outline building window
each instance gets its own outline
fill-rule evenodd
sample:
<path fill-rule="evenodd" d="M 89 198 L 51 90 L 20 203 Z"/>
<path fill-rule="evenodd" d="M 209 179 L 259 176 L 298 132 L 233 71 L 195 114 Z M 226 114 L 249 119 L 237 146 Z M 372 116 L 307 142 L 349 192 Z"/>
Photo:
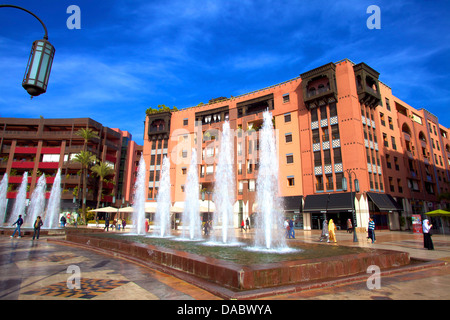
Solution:
<path fill-rule="evenodd" d="M 243 181 L 239 181 L 238 184 L 238 194 L 241 195 L 243 194 Z"/>
<path fill-rule="evenodd" d="M 335 140 L 339 139 L 340 138 L 339 129 L 338 125 L 332 125 L 331 127 L 332 139 Z"/>
<path fill-rule="evenodd" d="M 397 181 L 398 189 L 399 193 L 403 193 L 402 182 L 401 184 L 401 179 L 397 179 Z"/>
<path fill-rule="evenodd" d="M 391 111 L 389 110 L 391 110 L 390 103 L 388 98 L 386 98 L 385 101 L 387 110 Z"/>
<path fill-rule="evenodd" d="M 321 120 L 327 119 L 327 110 L 326 106 L 321 106 L 320 109 L 320 114 Z"/>
<path fill-rule="evenodd" d="M 396 150 L 397 150 L 395 141 L 395 137 L 391 136 L 392 146 L 393 149 Z"/>
<path fill-rule="evenodd" d="M 185 190 L 185 185 L 181 185 L 181 192 L 183 192 L 184 194 Z"/>
<path fill-rule="evenodd" d="M 249 191 L 253 191 L 251 192 L 255 191 L 255 181 L 254 179 L 250 179 L 248 185 Z"/>
<path fill-rule="evenodd" d="M 321 175 L 317 175 L 319 176 L 316 176 L 316 191 L 322 191 L 324 190 L 323 181 L 323 177 Z"/>
<path fill-rule="evenodd" d="M 291 122 L 291 114 L 289 113 L 287 114 L 285 114 L 284 117 L 284 121 L 285 123 L 290 122 Z"/>
<path fill-rule="evenodd" d="M 317 129 L 313 130 L 312 131 L 312 137 L 313 143 L 320 143 L 320 137 L 319 130 Z"/>
<path fill-rule="evenodd" d="M 326 175 L 326 188 L 327 192 L 329 190 L 334 190 L 333 176 L 330 174 L 328 175 Z"/>
<path fill-rule="evenodd" d="M 289 176 L 288 178 L 287 176 L 287 180 L 288 186 L 294 186 L 295 184 L 294 178 L 293 176 Z"/>
<path fill-rule="evenodd" d="M 184 118 L 186 119 L 183 119 L 183 126 L 187 126 L 188 124 L 188 118 Z"/>
<path fill-rule="evenodd" d="M 184 167 L 182 169 L 182 174 L 185 175 L 187 174 L 187 169 L 188 168 Z"/>
<path fill-rule="evenodd" d="M 283 103 L 285 103 L 290 102 L 290 98 L 289 94 L 284 94 L 283 97 Z"/>
<path fill-rule="evenodd" d="M 343 173 L 337 173 L 335 174 L 336 182 L 336 189 L 338 190 L 342 190 L 342 183 Z"/>
<path fill-rule="evenodd" d="M 292 142 L 292 133 L 286 133 L 285 136 L 285 142 L 287 143 Z"/>
<path fill-rule="evenodd" d="M 317 168 L 317 166 L 321 166 L 322 164 L 321 156 L 321 152 L 319 151 L 315 152 L 314 153 L 314 164 Z"/>
<path fill-rule="evenodd" d="M 327 165 L 331 165 L 331 153 L 329 149 L 328 150 L 324 150 L 324 164 Z"/>
<path fill-rule="evenodd" d="M 329 131 L 328 127 L 323 127 L 322 130 L 322 141 L 324 142 L 328 142 L 329 140 Z"/>
<path fill-rule="evenodd" d="M 332 103 L 329 105 L 330 113 L 330 117 L 332 117 L 337 116 L 337 112 L 336 103 Z"/>
<path fill-rule="evenodd" d="M 311 122 L 319 121 L 318 120 L 318 115 L 317 108 L 313 108 L 311 111 Z"/>
<path fill-rule="evenodd" d="M 334 163 L 336 164 L 338 163 L 342 163 L 341 148 L 335 148 L 333 149 L 334 159 Z"/>
<path fill-rule="evenodd" d="M 293 154 L 287 154 L 286 157 L 286 163 L 289 164 L 293 163 L 294 162 L 293 159 Z"/>

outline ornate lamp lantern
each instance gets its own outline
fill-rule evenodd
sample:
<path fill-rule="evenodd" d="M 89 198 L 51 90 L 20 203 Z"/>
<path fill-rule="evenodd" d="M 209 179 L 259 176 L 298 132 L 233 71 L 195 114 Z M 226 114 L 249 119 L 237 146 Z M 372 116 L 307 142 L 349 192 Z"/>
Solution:
<path fill-rule="evenodd" d="M 44 39 L 34 41 L 22 85 L 27 92 L 32 96 L 37 96 L 46 92 L 55 51 L 55 49 L 48 40 Z"/>
<path fill-rule="evenodd" d="M 29 10 L 13 5 L 0 5 L 0 8 L 5 7 L 20 9 L 34 16 L 42 25 L 45 31 L 43 39 L 34 41 L 32 47 L 25 74 L 22 85 L 27 92 L 33 97 L 46 92 L 51 69 L 55 52 L 55 48 L 53 46 L 48 40 L 48 33 L 45 25 L 42 20 Z"/>

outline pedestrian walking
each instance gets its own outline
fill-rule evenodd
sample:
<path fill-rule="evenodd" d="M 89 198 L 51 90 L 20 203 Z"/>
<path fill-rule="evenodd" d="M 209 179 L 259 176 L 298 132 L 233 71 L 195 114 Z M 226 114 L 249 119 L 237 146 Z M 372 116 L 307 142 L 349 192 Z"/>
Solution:
<path fill-rule="evenodd" d="M 122 219 L 122 229 L 125 230 L 126 224 L 126 220 L 124 219 Z"/>
<path fill-rule="evenodd" d="M 42 220 L 40 216 L 39 215 L 34 223 L 34 228 L 33 239 L 31 240 L 35 240 L 35 237 L 39 241 L 40 229 L 43 224 Z"/>
<path fill-rule="evenodd" d="M 424 244 L 424 248 L 428 249 L 429 250 L 434 250 L 434 247 L 433 242 L 431 238 L 431 232 L 432 223 L 431 225 L 428 219 L 424 219 L 423 222 L 423 230 Z"/>
<path fill-rule="evenodd" d="M 209 229 L 210 225 L 208 219 L 206 222 L 205 220 L 204 227 L 204 233 L 205 235 L 209 235 Z"/>
<path fill-rule="evenodd" d="M 107 232 L 109 232 L 109 217 L 106 217 L 105 220 L 105 224 L 104 231 L 106 229 Z"/>
<path fill-rule="evenodd" d="M 250 227 L 250 222 L 248 217 L 247 216 L 246 223 L 246 229 L 248 229 L 249 231 Z"/>
<path fill-rule="evenodd" d="M 242 220 L 241 225 L 241 232 L 246 231 L 245 226 L 244 220 Z"/>
<path fill-rule="evenodd" d="M 333 221 L 333 219 L 330 219 L 328 225 L 329 240 L 327 242 L 333 241 L 335 243 L 337 242 L 335 233 L 336 227 Z"/>
<path fill-rule="evenodd" d="M 62 215 L 60 220 L 60 224 L 63 229 L 65 226 L 67 221 L 65 216 L 63 215 Z"/>
<path fill-rule="evenodd" d="M 286 238 L 290 237 L 290 229 L 288 219 L 285 219 L 284 224 L 285 232 L 285 236 Z"/>
<path fill-rule="evenodd" d="M 352 223 L 351 219 L 348 219 L 347 222 L 347 233 L 352 233 L 353 230 Z"/>
<path fill-rule="evenodd" d="M 372 217 L 369 218 L 368 229 L 368 238 L 371 239 L 372 243 L 372 244 L 376 241 L 375 232 L 375 222 L 374 222 Z"/>
<path fill-rule="evenodd" d="M 323 240 L 327 240 L 325 241 L 329 242 L 328 224 L 328 223 L 326 219 L 323 222 L 323 226 L 321 236 L 319 240 L 321 243 Z"/>
<path fill-rule="evenodd" d="M 291 236 L 294 240 L 295 239 L 295 235 L 294 224 L 292 219 L 289 219 L 288 224 L 289 222 L 289 232 L 290 230 L 289 238 L 291 238 Z"/>
<path fill-rule="evenodd" d="M 19 215 L 17 221 L 13 223 L 13 227 L 14 225 L 18 225 L 17 226 L 14 232 L 11 237 L 12 239 L 17 231 L 18 231 L 18 238 L 21 238 L 21 233 L 20 229 L 23 223 L 22 215 Z"/>

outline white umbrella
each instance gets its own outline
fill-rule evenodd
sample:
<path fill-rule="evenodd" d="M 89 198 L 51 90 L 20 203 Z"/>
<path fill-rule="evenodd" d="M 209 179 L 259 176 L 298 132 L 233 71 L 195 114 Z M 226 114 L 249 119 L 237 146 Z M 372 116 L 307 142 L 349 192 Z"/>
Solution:
<path fill-rule="evenodd" d="M 118 212 L 118 210 L 120 209 L 116 208 L 110 206 L 108 207 L 100 208 L 91 210 L 88 212 L 107 212 L 109 213 L 114 212 Z"/>

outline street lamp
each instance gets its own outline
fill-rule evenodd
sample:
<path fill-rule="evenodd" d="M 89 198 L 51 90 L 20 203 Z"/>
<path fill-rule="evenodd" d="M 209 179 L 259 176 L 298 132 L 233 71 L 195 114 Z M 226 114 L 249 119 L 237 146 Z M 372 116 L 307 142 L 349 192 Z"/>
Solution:
<path fill-rule="evenodd" d="M 20 9 L 34 16 L 41 23 L 44 28 L 45 32 L 43 39 L 34 41 L 32 47 L 26 70 L 22 83 L 22 85 L 27 92 L 33 97 L 46 92 L 51 69 L 55 52 L 55 48 L 53 46 L 48 40 L 48 33 L 45 25 L 42 20 L 29 10 L 13 5 L 0 5 L 0 8 L 5 7 Z"/>
<path fill-rule="evenodd" d="M 346 171 L 349 177 L 349 182 L 351 195 L 352 209 L 353 231 L 353 242 L 358 242 L 356 231 L 356 220 L 357 222 L 356 215 L 356 211 L 354 207 L 354 203 L 352 185 L 352 174 L 354 174 L 355 180 L 354 178 L 355 190 L 356 194 L 360 191 L 359 186 L 359 182 L 357 178 L 356 174 L 353 170 L 349 169 L 345 170 Z M 347 181 L 345 177 L 343 177 L 342 180 L 342 186 L 344 191 L 347 191 Z"/>

